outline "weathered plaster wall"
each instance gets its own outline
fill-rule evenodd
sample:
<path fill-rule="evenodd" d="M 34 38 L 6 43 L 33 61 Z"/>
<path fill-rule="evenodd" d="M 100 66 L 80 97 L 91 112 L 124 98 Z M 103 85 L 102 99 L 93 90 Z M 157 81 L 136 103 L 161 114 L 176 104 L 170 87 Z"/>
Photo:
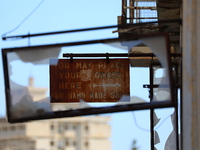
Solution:
<path fill-rule="evenodd" d="M 200 93 L 200 50 L 199 52 L 200 44 L 200 9 L 199 11 L 200 5 L 200 1 L 198 0 L 183 0 L 183 56 L 183 141 L 182 146 L 183 144 L 182 150 L 199 150 L 200 148 Z"/>

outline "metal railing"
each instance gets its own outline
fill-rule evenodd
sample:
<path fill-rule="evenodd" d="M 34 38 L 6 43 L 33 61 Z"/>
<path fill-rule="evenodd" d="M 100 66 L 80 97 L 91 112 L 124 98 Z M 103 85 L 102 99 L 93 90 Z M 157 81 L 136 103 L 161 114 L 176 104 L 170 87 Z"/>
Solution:
<path fill-rule="evenodd" d="M 157 12 L 156 1 L 154 0 L 122 0 L 122 15 L 124 18 L 124 22 L 122 23 L 130 24 L 134 23 L 138 23 L 150 21 L 154 21 L 157 20 Z"/>

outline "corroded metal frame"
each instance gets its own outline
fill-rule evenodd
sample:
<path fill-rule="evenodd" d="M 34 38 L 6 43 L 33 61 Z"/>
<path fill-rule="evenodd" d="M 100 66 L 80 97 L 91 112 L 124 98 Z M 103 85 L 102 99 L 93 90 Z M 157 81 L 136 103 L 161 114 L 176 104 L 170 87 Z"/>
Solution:
<path fill-rule="evenodd" d="M 6 101 L 7 113 L 8 122 L 13 123 L 24 122 L 34 120 L 50 119 L 66 117 L 70 117 L 81 116 L 97 114 L 111 113 L 127 111 L 143 110 L 148 109 L 164 108 L 169 107 L 175 107 L 175 100 L 173 96 L 174 94 L 174 88 L 172 80 L 172 76 L 170 72 L 169 75 L 168 73 L 171 85 L 171 94 L 172 96 L 170 101 L 154 102 L 141 103 L 133 104 L 127 104 L 111 106 L 94 108 L 87 108 L 71 110 L 61 111 L 57 111 L 50 114 L 45 114 L 45 115 L 22 118 L 17 119 L 13 119 L 12 120 L 11 115 L 9 110 L 11 105 L 10 100 L 10 90 L 9 83 L 8 68 L 7 63 L 8 65 L 7 55 L 9 52 L 27 49 L 27 47 L 18 47 L 16 48 L 6 48 L 2 49 L 2 54 L 4 70 L 5 88 Z M 56 44 L 47 45 L 31 46 L 28 47 L 31 51 L 32 48 L 57 47 L 55 46 L 72 46 L 90 44 L 99 43 L 103 43 L 121 41 L 134 40 L 138 39 L 142 37 L 148 37 L 150 38 L 156 36 L 164 36 L 166 40 L 167 49 L 166 56 L 167 61 L 169 69 L 170 70 L 172 66 L 171 63 L 171 56 L 169 48 L 169 35 L 166 33 L 155 33 L 157 34 L 140 35 L 129 37 L 128 39 L 122 38 L 105 39 L 97 40 L 83 41 L 66 43 Z M 107 56 L 112 57 L 110 56 L 116 57 L 116 55 L 118 55 L 117 57 L 125 57 L 125 55 L 128 57 L 134 57 L 134 55 L 137 57 L 145 56 L 146 57 L 151 57 L 155 55 L 151 54 L 119 54 L 114 55 L 110 54 L 106 54 L 106 58 Z M 103 54 L 94 54 L 95 56 L 99 57 Z"/>

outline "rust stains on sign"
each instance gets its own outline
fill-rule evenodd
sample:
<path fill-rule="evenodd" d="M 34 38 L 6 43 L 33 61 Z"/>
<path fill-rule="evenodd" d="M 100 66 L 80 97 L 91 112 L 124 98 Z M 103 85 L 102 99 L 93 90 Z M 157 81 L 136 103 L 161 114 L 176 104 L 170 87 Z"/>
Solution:
<path fill-rule="evenodd" d="M 130 95 L 129 70 L 129 59 L 111 59 L 108 61 L 105 59 L 74 59 L 72 62 L 68 59 L 60 59 L 55 63 L 51 63 L 56 61 L 54 60 L 50 60 L 50 89 L 51 103 L 66 103 L 79 102 L 81 99 L 87 102 L 117 102 L 124 95 Z"/>

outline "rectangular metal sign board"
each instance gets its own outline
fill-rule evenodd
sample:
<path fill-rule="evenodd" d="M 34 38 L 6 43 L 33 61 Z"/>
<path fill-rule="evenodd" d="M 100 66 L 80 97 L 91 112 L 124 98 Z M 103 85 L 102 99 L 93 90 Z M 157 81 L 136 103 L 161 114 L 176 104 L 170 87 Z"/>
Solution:
<path fill-rule="evenodd" d="M 67 103 L 78 102 L 81 100 L 88 102 L 117 102 L 123 96 L 128 96 L 130 95 L 129 59 L 108 59 L 110 60 L 104 59 L 75 59 L 71 60 L 67 59 L 50 59 L 50 89 L 51 103 Z"/>

